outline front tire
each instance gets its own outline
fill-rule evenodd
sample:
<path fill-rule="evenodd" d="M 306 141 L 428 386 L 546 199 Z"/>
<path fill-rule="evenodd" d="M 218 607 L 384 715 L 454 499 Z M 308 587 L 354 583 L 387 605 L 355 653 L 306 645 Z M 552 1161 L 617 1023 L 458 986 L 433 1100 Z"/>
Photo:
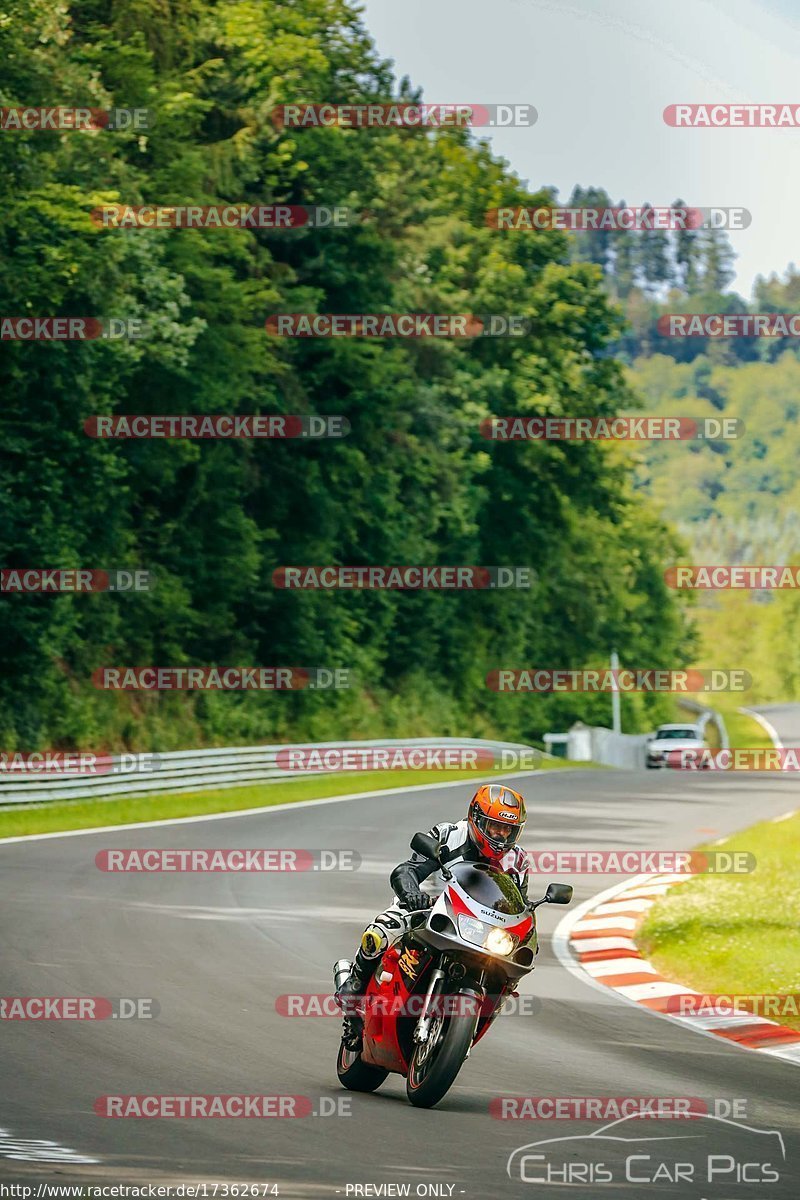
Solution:
<path fill-rule="evenodd" d="M 417 1107 L 430 1108 L 439 1102 L 449 1090 L 462 1066 L 472 1043 L 478 1017 L 477 1013 L 446 1017 L 438 1042 L 425 1055 L 425 1044 L 416 1045 L 410 1062 L 406 1085 L 407 1097 L 411 1104 Z"/>
<path fill-rule="evenodd" d="M 364 1062 L 361 1057 L 361 1052 L 350 1049 L 341 1041 L 337 1061 L 337 1075 L 341 1084 L 349 1090 L 364 1092 L 371 1092 L 376 1090 L 385 1080 L 389 1072 Z"/>

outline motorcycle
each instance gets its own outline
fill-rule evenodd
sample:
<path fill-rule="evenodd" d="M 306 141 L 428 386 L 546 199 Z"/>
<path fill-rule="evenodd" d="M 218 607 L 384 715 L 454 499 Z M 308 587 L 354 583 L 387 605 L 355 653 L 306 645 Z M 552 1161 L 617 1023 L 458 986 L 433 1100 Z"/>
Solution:
<path fill-rule="evenodd" d="M 574 890 L 569 884 L 550 883 L 543 898 L 527 903 L 510 875 L 483 863 L 458 863 L 449 869 L 446 864 L 447 851 L 429 834 L 417 833 L 411 841 L 411 850 L 437 861 L 446 886 L 432 907 L 410 914 L 409 929 L 387 949 L 368 985 L 363 1000 L 363 1034 L 361 1050 L 351 1049 L 342 1041 L 337 1058 L 337 1076 L 347 1090 L 374 1092 L 392 1072 L 405 1076 L 408 1101 L 416 1107 L 431 1108 L 448 1092 L 473 1046 L 486 1034 L 518 981 L 533 970 L 537 946 L 535 910 L 543 903 L 569 904 Z M 340 959 L 333 968 L 336 991 L 352 965 Z"/>

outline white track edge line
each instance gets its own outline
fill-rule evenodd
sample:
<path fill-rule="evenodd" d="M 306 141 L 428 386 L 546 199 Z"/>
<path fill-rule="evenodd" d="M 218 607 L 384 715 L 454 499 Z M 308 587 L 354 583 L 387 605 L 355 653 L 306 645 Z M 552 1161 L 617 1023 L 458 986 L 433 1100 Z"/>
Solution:
<path fill-rule="evenodd" d="M 13 843 L 22 843 L 63 837 L 82 836 L 117 831 L 230 819 L 341 802 L 357 799 L 371 798 L 453 787 L 468 783 L 469 778 L 460 780 L 352 793 L 339 796 L 325 797 L 301 801 L 288 801 L 284 803 L 228 811 L 221 813 L 208 813 L 176 818 L 100 826 L 0 838 L 0 847 Z M 574 773 L 580 768 L 563 768 L 554 772 L 547 770 L 536 770 L 508 773 L 504 778 L 526 778 L 532 776 L 556 774 L 561 775 Z"/>

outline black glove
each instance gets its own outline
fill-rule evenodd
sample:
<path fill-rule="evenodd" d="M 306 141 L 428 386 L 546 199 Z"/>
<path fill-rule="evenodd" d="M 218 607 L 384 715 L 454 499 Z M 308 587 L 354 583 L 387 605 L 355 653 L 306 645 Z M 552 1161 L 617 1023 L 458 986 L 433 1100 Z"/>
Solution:
<path fill-rule="evenodd" d="M 430 908 L 433 903 L 432 898 L 418 889 L 408 886 L 403 888 L 398 895 L 399 903 L 409 911 L 413 911 Z"/>
<path fill-rule="evenodd" d="M 432 903 L 430 897 L 421 892 L 419 879 L 416 872 L 420 865 L 409 862 L 405 862 L 398 865 L 391 874 L 390 883 L 400 904 L 409 911 L 430 908 Z M 426 870 L 426 877 L 432 871 Z M 431 870 L 435 866 L 431 861 Z"/>

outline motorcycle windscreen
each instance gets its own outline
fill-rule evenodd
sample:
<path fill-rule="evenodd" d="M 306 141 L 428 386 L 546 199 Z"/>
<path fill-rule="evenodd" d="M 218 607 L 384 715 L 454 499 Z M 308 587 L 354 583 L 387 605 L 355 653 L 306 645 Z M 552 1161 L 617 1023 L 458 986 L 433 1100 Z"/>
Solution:
<path fill-rule="evenodd" d="M 470 896 L 484 906 L 502 914 L 521 914 L 526 911 L 524 899 L 513 879 L 507 874 L 487 867 L 463 864 L 452 868 L 458 883 Z"/>

